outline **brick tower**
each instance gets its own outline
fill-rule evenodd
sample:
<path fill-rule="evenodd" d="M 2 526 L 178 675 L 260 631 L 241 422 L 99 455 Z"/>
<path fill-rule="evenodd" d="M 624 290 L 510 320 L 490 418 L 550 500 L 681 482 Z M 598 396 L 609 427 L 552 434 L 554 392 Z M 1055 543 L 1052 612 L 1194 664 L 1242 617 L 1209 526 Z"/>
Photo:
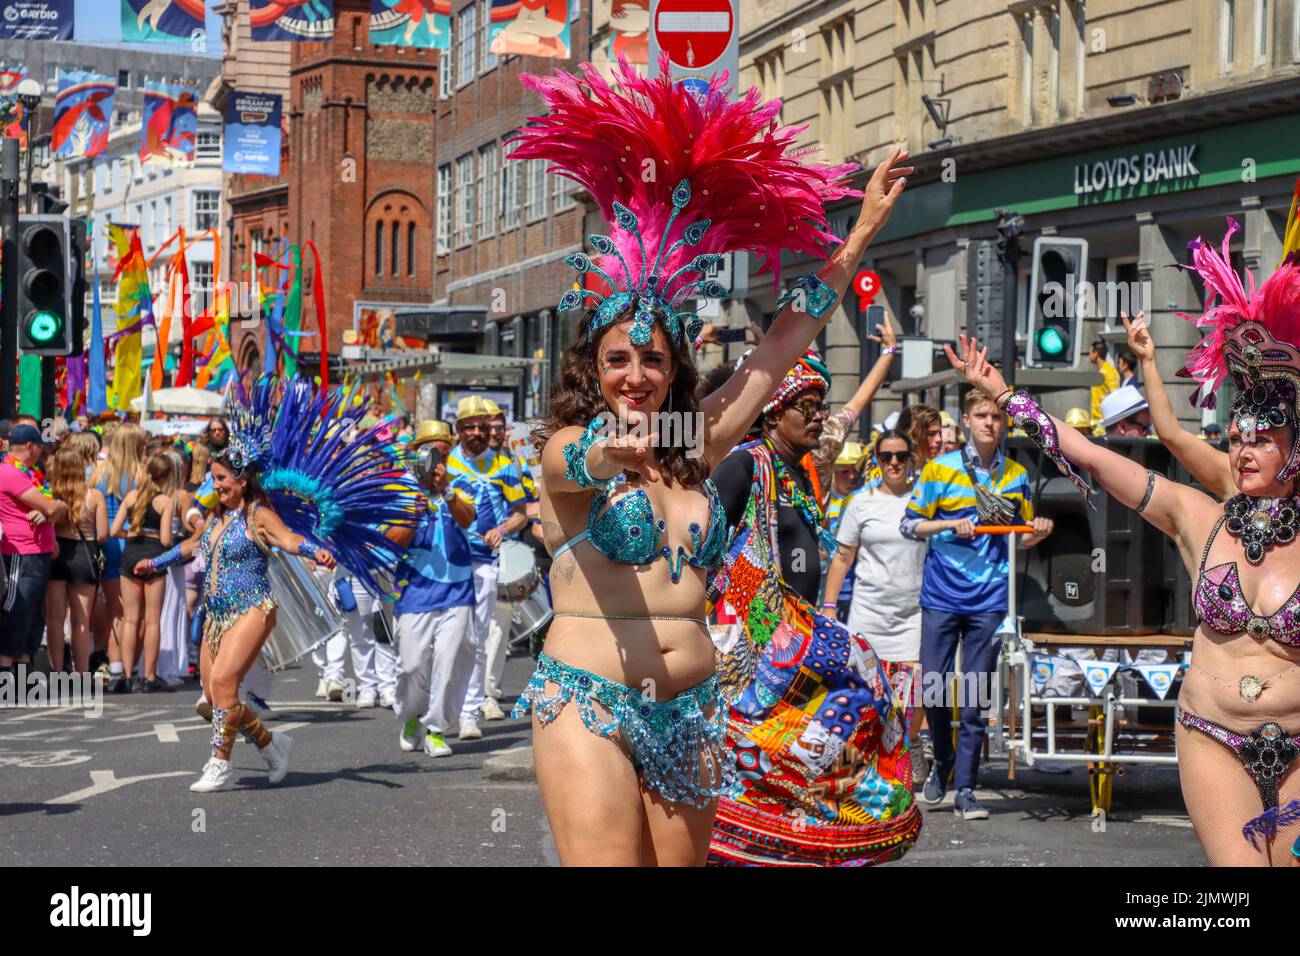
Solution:
<path fill-rule="evenodd" d="M 289 188 L 289 235 L 304 251 L 303 329 L 315 329 L 314 268 L 304 243 L 313 240 L 321 255 L 330 354 L 339 355 L 344 330 L 353 328 L 358 302 L 376 306 L 420 304 L 432 302 L 435 112 L 437 93 L 437 51 L 370 44 L 368 37 L 370 0 L 335 0 L 335 30 L 331 41 L 293 43 L 291 78 L 291 136 Z M 316 351 L 318 342 L 306 338 L 303 351 Z"/>

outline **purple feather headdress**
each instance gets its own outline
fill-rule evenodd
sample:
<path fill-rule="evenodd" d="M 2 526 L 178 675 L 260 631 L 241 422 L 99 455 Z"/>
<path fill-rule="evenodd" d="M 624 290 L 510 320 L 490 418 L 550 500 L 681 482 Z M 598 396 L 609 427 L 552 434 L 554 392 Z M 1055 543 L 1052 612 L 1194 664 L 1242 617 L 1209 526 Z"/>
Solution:
<path fill-rule="evenodd" d="M 1240 226 L 1230 217 L 1220 252 L 1199 238 L 1191 242 L 1192 263 L 1189 267 L 1201 277 L 1206 289 L 1206 309 L 1200 317 L 1176 313 L 1210 332 L 1189 352 L 1185 373 L 1199 382 L 1199 405 L 1213 409 L 1216 394 L 1230 376 L 1236 391 L 1230 415 L 1249 442 L 1256 432 L 1300 423 L 1300 302 L 1300 266 L 1286 262 L 1256 290 L 1253 277 L 1248 271 L 1245 285 L 1230 265 L 1229 242 Z M 1278 478 L 1284 481 L 1300 473 L 1300 441 L 1296 442 Z"/>

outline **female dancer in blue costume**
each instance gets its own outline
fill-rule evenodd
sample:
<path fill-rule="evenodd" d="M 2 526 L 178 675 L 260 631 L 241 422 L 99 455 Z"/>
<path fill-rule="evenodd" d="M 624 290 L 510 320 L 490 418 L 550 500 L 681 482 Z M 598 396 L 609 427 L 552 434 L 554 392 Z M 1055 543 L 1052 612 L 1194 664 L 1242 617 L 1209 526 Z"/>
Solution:
<path fill-rule="evenodd" d="M 396 527 L 412 523 L 417 499 L 414 483 L 402 477 L 395 452 L 378 440 L 378 428 L 356 435 L 356 420 L 365 412 L 339 391 L 318 393 L 303 381 L 283 383 L 265 378 L 231 413 L 231 443 L 210 462 L 218 504 L 201 531 L 157 558 L 139 563 L 140 571 L 164 568 L 203 552 L 207 564 L 202 596 L 204 619 L 201 676 L 205 697 L 212 702 L 212 756 L 191 791 L 206 792 L 228 788 L 232 774 L 230 758 L 235 738 L 241 732 L 255 743 L 270 769 L 270 784 L 280 783 L 287 772 L 292 738 L 267 730 L 238 696 L 238 689 L 275 625 L 276 603 L 267 573 L 270 547 L 311 560 L 321 567 L 334 568 L 335 556 L 316 541 L 331 542 L 349 570 L 381 592 L 373 572 L 394 570 L 395 554 L 376 525 Z"/>
<path fill-rule="evenodd" d="M 1199 240 L 1193 244 L 1193 268 L 1205 282 L 1208 310 L 1198 323 L 1213 330 L 1189 355 L 1187 371 L 1201 382 L 1200 395 L 1214 395 L 1230 376 L 1236 389 L 1228 428 L 1230 469 L 1237 494 L 1222 503 L 1194 488 L 1177 483 L 1095 443 L 1043 412 L 1028 394 L 1010 389 L 976 341 L 962 338 L 960 358 L 946 347 L 952 366 L 964 370 L 968 381 L 994 399 L 1087 494 L 1074 464 L 1089 472 L 1119 503 L 1132 508 L 1176 542 L 1195 585 L 1194 598 L 1200 624 L 1194 638 L 1191 666 L 1180 691 L 1177 742 L 1181 788 L 1192 823 L 1212 865 L 1292 866 L 1289 849 L 1300 828 L 1300 628 L 1300 544 L 1295 543 L 1300 522 L 1300 443 L 1300 261 L 1293 259 L 1249 295 L 1229 264 L 1228 241 L 1237 227 L 1231 220 L 1221 255 Z"/>
<path fill-rule="evenodd" d="M 706 574 L 721 564 L 729 537 L 721 504 L 707 476 L 742 436 L 798 357 L 816 336 L 905 185 L 905 153 L 897 152 L 871 175 L 860 215 L 843 244 L 817 272 L 801 280 L 757 349 L 721 390 L 696 404 L 691 341 L 701 324 L 693 314 L 676 311 L 683 296 L 724 292 L 701 276 L 725 251 L 756 248 L 776 267 L 782 248 L 812 253 L 835 239 L 824 230 L 823 202 L 849 194 L 841 180 L 856 168 L 803 164 L 794 150 L 793 130 L 776 128 L 780 103 L 761 104 L 755 91 L 729 104 L 721 74 L 700 103 L 668 79 L 666 60 L 648 81 L 622 62 L 616 91 L 588 66 L 581 77 L 524 78 L 552 110 L 521 132 L 514 159 L 542 158 L 595 195 L 613 228 L 611 237 L 589 237 L 599 256 L 571 255 L 569 265 L 603 276 L 612 290 L 580 323 L 551 396 L 550 417 L 541 424 L 543 530 L 555 558 L 550 579 L 556 614 L 536 673 L 516 706 L 516 715 L 534 707 L 534 755 L 544 806 L 564 865 L 702 865 L 707 855 L 717 796 L 727 789 L 735 771 L 725 741 L 727 711 L 717 691 L 714 649 L 705 621 Z M 585 295 L 571 291 L 560 303 L 561 312 L 579 306 Z M 699 437 L 693 449 L 680 439 L 688 433 Z"/>

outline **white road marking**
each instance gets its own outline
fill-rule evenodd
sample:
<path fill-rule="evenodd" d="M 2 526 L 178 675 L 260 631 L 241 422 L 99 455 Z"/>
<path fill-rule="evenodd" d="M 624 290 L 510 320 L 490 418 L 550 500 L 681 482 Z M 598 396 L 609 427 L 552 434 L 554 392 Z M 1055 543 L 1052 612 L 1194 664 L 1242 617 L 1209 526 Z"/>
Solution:
<path fill-rule="evenodd" d="M 176 727 L 170 723 L 155 723 L 154 729 L 159 741 L 163 743 L 175 743 L 179 742 L 179 738 Z"/>
<path fill-rule="evenodd" d="M 92 780 L 92 786 L 45 801 L 49 805 L 71 804 L 136 782 L 181 776 L 192 776 L 194 772 L 186 770 L 142 775 L 117 779 L 113 770 L 93 770 L 89 772 Z"/>
<path fill-rule="evenodd" d="M 120 722 L 129 722 L 162 715 L 168 713 L 168 709 L 162 709 L 150 710 L 121 717 L 114 718 Z"/>
<path fill-rule="evenodd" d="M 41 708 L 20 716 L 8 718 L 9 722 L 15 722 L 41 718 L 48 719 L 54 719 L 74 711 L 83 711 L 87 708 L 82 705 L 68 705 L 66 706 Z"/>
<path fill-rule="evenodd" d="M 1134 823 L 1144 823 L 1187 828 L 1191 828 L 1193 824 L 1188 817 L 1177 815 L 1140 815 L 1128 821 Z"/>

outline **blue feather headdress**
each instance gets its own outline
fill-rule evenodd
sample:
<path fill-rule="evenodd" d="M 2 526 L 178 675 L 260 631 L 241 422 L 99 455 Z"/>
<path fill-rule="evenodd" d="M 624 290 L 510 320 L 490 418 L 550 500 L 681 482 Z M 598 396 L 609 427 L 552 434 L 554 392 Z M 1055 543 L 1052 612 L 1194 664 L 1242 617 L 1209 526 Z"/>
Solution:
<path fill-rule="evenodd" d="M 392 526 L 416 527 L 422 503 L 418 487 L 403 466 L 399 450 L 379 439 L 382 425 L 366 429 L 359 427 L 366 407 L 352 404 L 349 394 L 342 388 L 319 392 L 304 379 L 279 380 L 265 375 L 231 412 L 233 446 L 237 416 L 253 439 L 240 446 L 266 450 L 250 461 L 260 472 L 259 482 L 274 509 L 289 529 L 326 549 L 373 594 L 389 593 L 400 555 L 384 532 Z"/>

